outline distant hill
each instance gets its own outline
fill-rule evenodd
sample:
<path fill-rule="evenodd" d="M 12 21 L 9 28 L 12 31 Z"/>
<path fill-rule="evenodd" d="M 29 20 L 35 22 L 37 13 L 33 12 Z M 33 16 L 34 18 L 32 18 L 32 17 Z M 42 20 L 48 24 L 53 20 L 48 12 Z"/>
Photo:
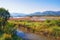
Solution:
<path fill-rule="evenodd" d="M 60 16 L 60 11 L 47 11 L 43 12 L 35 12 L 30 14 L 18 13 L 10 13 L 12 17 L 19 17 L 30 16 Z"/>
<path fill-rule="evenodd" d="M 47 11 L 43 12 L 38 12 L 32 13 L 29 15 L 27 16 L 60 16 L 60 11 L 55 11 L 57 12 L 53 11 Z"/>
<path fill-rule="evenodd" d="M 26 16 L 26 14 L 20 13 L 10 13 L 11 17 L 19 17 Z"/>

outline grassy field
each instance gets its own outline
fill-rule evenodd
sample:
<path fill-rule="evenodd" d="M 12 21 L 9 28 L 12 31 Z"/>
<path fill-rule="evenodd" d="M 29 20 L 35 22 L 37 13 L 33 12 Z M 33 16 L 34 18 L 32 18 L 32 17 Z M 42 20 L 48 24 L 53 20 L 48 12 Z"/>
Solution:
<path fill-rule="evenodd" d="M 0 29 L 0 40 L 22 40 L 22 38 L 18 37 L 14 32 L 15 30 L 19 29 L 19 30 L 22 30 L 24 32 L 28 33 L 29 31 L 31 33 L 37 34 L 37 35 L 44 36 L 44 37 L 47 37 L 47 40 L 60 40 L 60 19 L 58 18 L 57 19 L 54 17 L 54 19 L 53 18 L 51 20 L 47 19 L 42 21 L 42 20 L 39 20 L 39 18 L 34 19 L 34 18 L 26 17 L 26 18 L 10 18 L 7 22 L 6 26 L 4 26 L 5 27 Z M 33 19 L 32 21 L 31 19 Z M 56 19 L 56 20 L 55 19 Z"/>
<path fill-rule="evenodd" d="M 59 19 L 60 17 L 58 18 L 57 16 L 56 18 L 54 17 L 53 18 L 55 18 L 55 19 L 52 20 L 48 20 L 49 19 L 42 21 L 40 20 L 40 21 L 37 21 L 38 19 L 36 19 L 36 21 L 35 20 L 30 20 L 27 18 L 25 19 L 24 17 L 23 20 L 22 19 L 20 20 L 20 18 L 17 18 L 17 19 L 10 19 L 10 20 L 8 20 L 9 23 L 13 23 L 17 28 L 19 27 L 20 30 L 22 29 L 23 30 L 26 32 L 25 30 L 27 29 L 28 31 L 39 35 L 42 35 L 46 37 L 49 37 L 50 38 L 51 37 L 51 38 L 55 38 L 56 40 L 60 40 L 60 19 Z M 55 20 L 57 18 L 57 20 Z M 23 27 L 23 28 L 20 28 Z M 18 20 L 17 20 L 18 19 Z M 28 20 L 27 20 L 28 19 Z M 23 29 L 24 28 L 24 29 Z"/>

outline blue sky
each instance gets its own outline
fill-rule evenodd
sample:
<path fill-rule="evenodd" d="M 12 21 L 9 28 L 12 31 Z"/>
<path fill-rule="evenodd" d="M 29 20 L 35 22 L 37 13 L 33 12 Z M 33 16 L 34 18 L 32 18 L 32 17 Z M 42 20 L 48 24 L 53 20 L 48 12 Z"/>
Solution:
<path fill-rule="evenodd" d="M 26 14 L 30 13 L 37 12 L 50 11 L 60 11 L 60 0 L 0 0 L 0 7 L 2 7 L 9 10 L 10 13 L 14 13 L 12 12 L 16 13 L 14 12 L 19 13 L 28 13 Z"/>

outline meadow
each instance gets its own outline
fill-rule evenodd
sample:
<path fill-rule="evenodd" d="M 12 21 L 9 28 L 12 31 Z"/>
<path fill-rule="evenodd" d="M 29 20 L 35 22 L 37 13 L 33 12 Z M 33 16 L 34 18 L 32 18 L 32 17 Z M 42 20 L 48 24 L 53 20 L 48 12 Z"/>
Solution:
<path fill-rule="evenodd" d="M 28 32 L 36 34 L 41 36 L 41 35 L 46 37 L 49 38 L 56 40 L 60 40 L 60 19 L 56 20 L 49 20 L 47 19 L 43 21 L 39 21 L 27 20 L 17 20 L 13 19 L 15 20 L 8 20 L 8 22 L 14 24 L 16 28 L 17 28 L 25 32 L 28 31 Z"/>
<path fill-rule="evenodd" d="M 18 37 L 15 33 L 16 30 L 18 29 L 26 33 L 31 33 L 35 34 L 46 37 L 47 38 L 49 38 L 46 40 L 60 40 L 60 19 L 54 20 L 56 19 L 50 20 L 47 19 L 43 21 L 40 20 L 39 22 L 38 19 L 34 20 L 32 20 L 28 19 L 28 20 L 24 18 L 25 19 L 22 19 L 18 18 L 18 20 L 15 18 L 10 18 L 7 22 L 7 24 L 3 27 L 4 28 L 0 27 L 0 40 L 24 40 L 22 38 Z M 1 18 L 0 20 L 0 25 L 1 23 Z"/>

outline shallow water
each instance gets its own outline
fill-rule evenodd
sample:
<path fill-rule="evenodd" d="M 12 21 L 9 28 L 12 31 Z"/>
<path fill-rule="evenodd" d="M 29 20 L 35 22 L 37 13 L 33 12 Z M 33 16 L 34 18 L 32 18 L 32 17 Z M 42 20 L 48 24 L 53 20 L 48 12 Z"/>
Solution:
<path fill-rule="evenodd" d="M 24 40 L 46 40 L 46 38 L 42 37 L 41 37 L 38 35 L 31 33 L 24 33 L 23 31 L 17 30 L 16 31 L 16 35 L 20 37 Z"/>

